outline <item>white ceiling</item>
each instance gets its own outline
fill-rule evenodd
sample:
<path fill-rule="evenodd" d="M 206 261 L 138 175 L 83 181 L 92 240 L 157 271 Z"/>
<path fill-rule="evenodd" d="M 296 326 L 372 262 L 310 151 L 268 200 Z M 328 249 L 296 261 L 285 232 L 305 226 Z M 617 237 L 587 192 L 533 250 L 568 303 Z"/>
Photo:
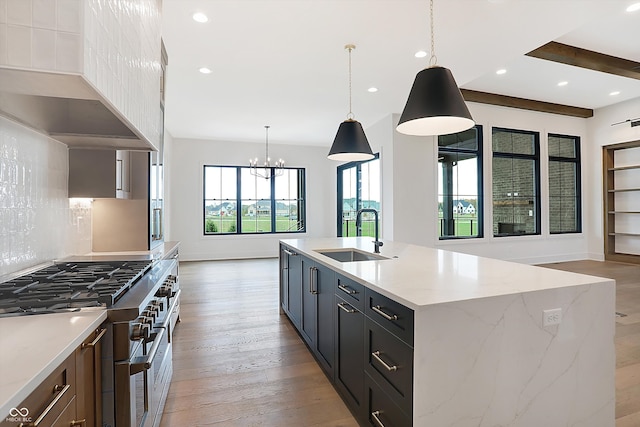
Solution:
<path fill-rule="evenodd" d="M 388 114 L 401 112 L 416 73 L 429 65 L 429 58 L 416 59 L 413 54 L 419 50 L 429 51 L 429 0 L 163 0 L 163 37 L 169 57 L 165 113 L 166 127 L 174 137 L 236 141 L 264 141 L 264 125 L 270 125 L 269 140 L 274 143 L 323 145 L 329 148 L 341 121 L 348 117 L 348 54 L 343 45 L 353 43 L 358 47 L 352 52 L 353 112 L 365 129 Z M 640 81 L 528 57 L 524 54 L 552 40 L 640 62 L 640 12 L 625 12 L 626 7 L 640 0 L 435 0 L 435 49 L 439 64 L 451 69 L 460 87 L 475 90 L 594 109 L 640 97 Z M 200 25 L 191 19 L 194 11 L 208 14 L 209 22 Z M 207 66 L 213 72 L 205 76 L 197 70 Z M 498 77 L 494 71 L 506 67 L 507 74 Z M 562 79 L 570 82 L 562 88 L 556 85 Z M 380 89 L 375 94 L 367 91 L 371 85 Z M 618 96 L 609 96 L 611 91 L 621 91 Z"/>

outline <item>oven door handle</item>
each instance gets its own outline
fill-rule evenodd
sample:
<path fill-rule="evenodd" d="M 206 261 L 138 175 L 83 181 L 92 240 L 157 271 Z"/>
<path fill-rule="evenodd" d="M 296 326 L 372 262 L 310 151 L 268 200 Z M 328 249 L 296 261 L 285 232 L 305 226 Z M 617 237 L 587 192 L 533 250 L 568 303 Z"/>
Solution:
<path fill-rule="evenodd" d="M 166 331 L 164 328 L 160 328 L 157 333 L 152 345 L 147 355 L 138 357 L 132 358 L 129 365 L 129 369 L 130 375 L 134 375 L 146 370 L 150 369 L 153 364 L 157 351 L 163 339 L 163 336 Z"/>
<path fill-rule="evenodd" d="M 168 309 L 167 312 L 168 314 L 161 327 L 162 328 L 166 329 L 169 325 L 171 320 L 171 315 L 175 309 L 176 305 L 177 307 L 179 297 L 181 293 L 181 289 L 178 289 L 172 298 L 173 300 L 171 305 Z"/>

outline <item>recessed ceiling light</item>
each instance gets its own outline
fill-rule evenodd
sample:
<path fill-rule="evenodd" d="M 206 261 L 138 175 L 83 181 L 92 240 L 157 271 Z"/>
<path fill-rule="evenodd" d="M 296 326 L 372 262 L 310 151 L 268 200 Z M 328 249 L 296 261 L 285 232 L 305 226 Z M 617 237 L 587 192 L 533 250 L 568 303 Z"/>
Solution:
<path fill-rule="evenodd" d="M 568 81 L 562 81 L 558 83 L 557 86 L 564 86 L 568 85 Z"/>
<path fill-rule="evenodd" d="M 620 94 L 620 91 L 614 91 L 609 94 L 611 96 L 615 96 Z"/>
<path fill-rule="evenodd" d="M 417 58 L 423 58 L 427 56 L 427 52 L 422 50 L 417 52 L 416 52 L 414 56 Z"/>
<path fill-rule="evenodd" d="M 634 12 L 640 10 L 640 3 L 634 3 L 627 7 L 626 11 L 629 12 Z"/>
<path fill-rule="evenodd" d="M 378 88 L 374 87 L 370 87 L 369 89 L 368 87 L 368 92 L 373 93 L 377 92 L 378 90 Z"/>
<path fill-rule="evenodd" d="M 194 13 L 192 17 L 195 21 L 200 23 L 204 23 L 208 22 L 208 18 L 204 13 L 198 12 L 196 13 Z"/>
<path fill-rule="evenodd" d="M 505 74 L 508 71 L 505 69 L 500 69 L 496 71 L 496 74 L 501 75 Z"/>
<path fill-rule="evenodd" d="M 199 72 L 203 74 L 210 74 L 212 72 L 211 69 L 210 69 L 206 67 L 203 67 L 199 69 Z"/>

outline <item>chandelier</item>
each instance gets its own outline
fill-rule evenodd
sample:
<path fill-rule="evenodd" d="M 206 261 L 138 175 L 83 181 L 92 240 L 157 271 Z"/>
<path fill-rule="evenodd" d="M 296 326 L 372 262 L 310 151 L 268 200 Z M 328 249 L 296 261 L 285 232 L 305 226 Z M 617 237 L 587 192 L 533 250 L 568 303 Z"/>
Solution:
<path fill-rule="evenodd" d="M 262 166 L 258 166 L 258 158 L 252 159 L 249 160 L 250 166 L 250 171 L 251 175 L 262 178 L 267 179 L 276 176 L 281 176 L 284 171 L 284 167 L 285 163 L 283 159 L 280 159 L 271 166 L 271 160 L 269 156 L 268 139 L 268 131 L 271 126 L 265 125 L 266 138 L 265 147 L 265 160 Z"/>

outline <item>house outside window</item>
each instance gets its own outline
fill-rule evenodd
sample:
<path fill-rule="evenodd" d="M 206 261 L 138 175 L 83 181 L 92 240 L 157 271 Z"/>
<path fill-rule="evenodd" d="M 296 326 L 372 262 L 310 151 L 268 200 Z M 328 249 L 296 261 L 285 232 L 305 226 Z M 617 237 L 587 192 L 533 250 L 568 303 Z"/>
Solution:
<path fill-rule="evenodd" d="M 206 235 L 235 234 L 284 233 L 305 232 L 305 168 L 284 168 L 281 175 L 275 175 L 275 168 L 271 168 L 271 178 L 267 179 L 251 174 L 251 168 L 236 166 L 219 166 L 205 165 L 203 174 L 204 190 L 203 232 Z"/>
<path fill-rule="evenodd" d="M 580 163 L 580 137 L 552 134 L 548 134 L 549 174 L 549 228 L 551 234 L 570 233 L 581 233 L 581 198 Z"/>
<path fill-rule="evenodd" d="M 528 131 L 492 128 L 492 148 L 493 152 L 492 167 L 493 217 L 493 236 L 533 235 L 540 234 L 540 176 L 539 133 Z"/>
<path fill-rule="evenodd" d="M 372 208 L 378 211 L 379 215 L 378 227 L 381 233 L 381 188 L 379 155 L 377 153 L 374 159 L 362 162 L 351 162 L 338 167 L 337 176 L 338 192 L 337 203 L 337 237 L 349 237 L 358 235 L 355 225 L 358 209 Z M 375 236 L 375 218 L 373 214 L 362 213 L 361 236 Z"/>
<path fill-rule="evenodd" d="M 438 136 L 438 231 L 440 240 L 456 238 L 475 238 L 482 237 L 483 233 L 482 161 L 482 127 L 479 125 L 466 131 L 454 134 Z"/>

